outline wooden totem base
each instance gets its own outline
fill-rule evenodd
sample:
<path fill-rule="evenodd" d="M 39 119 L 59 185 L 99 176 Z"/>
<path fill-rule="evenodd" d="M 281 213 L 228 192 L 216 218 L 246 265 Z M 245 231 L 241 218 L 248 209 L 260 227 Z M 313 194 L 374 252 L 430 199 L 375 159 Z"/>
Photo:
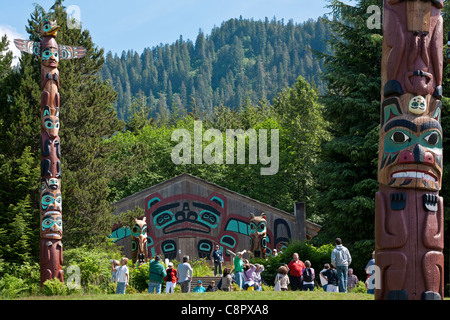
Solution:
<path fill-rule="evenodd" d="M 376 219 L 375 223 L 376 251 L 375 264 L 379 269 L 379 278 L 375 277 L 375 299 L 380 300 L 441 300 L 444 293 L 443 273 L 444 269 L 443 242 L 443 200 L 437 193 L 416 189 L 399 189 L 391 188 L 381 185 L 376 195 Z"/>

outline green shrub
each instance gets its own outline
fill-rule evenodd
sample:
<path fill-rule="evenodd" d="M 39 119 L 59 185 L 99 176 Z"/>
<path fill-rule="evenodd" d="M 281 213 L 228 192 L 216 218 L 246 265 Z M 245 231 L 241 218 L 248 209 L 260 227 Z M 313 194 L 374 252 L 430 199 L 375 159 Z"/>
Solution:
<path fill-rule="evenodd" d="M 212 269 L 210 263 L 205 259 L 207 258 L 200 258 L 198 259 L 193 259 L 189 261 L 190 264 L 193 269 L 193 276 L 195 277 L 210 276 L 212 275 Z"/>
<path fill-rule="evenodd" d="M 231 286 L 232 286 L 232 291 L 240 291 L 240 288 L 236 282 L 233 282 Z"/>
<path fill-rule="evenodd" d="M 212 276 L 212 267 L 211 265 L 206 258 L 194 258 L 190 260 L 189 261 L 189 265 L 190 264 L 193 270 L 193 277 Z M 181 262 L 179 262 L 175 259 L 171 261 L 173 264 L 175 269 L 177 269 L 179 264 L 181 264 Z"/>
<path fill-rule="evenodd" d="M 182 293 L 181 288 L 181 286 L 177 284 L 174 288 L 174 293 Z M 161 291 L 164 292 L 166 291 Z"/>
<path fill-rule="evenodd" d="M 67 272 L 67 267 L 74 265 L 78 266 L 80 273 L 81 286 L 85 291 L 94 290 L 98 289 L 92 289 L 96 286 L 102 289 L 101 290 L 107 292 L 112 273 L 110 260 L 113 259 L 120 260 L 121 256 L 119 251 L 103 247 L 101 248 L 90 249 L 86 247 L 81 247 L 79 248 L 72 249 L 64 251 L 64 271 L 67 279 L 72 275 Z"/>
<path fill-rule="evenodd" d="M 35 263 L 33 264 L 26 262 L 20 265 L 15 263 L 0 262 L 0 297 L 7 299 L 12 299 L 35 294 L 38 294 L 40 290 L 40 273 L 39 264 Z"/>
<path fill-rule="evenodd" d="M 149 262 L 142 264 L 138 267 L 137 268 L 133 267 L 129 268 L 130 274 L 130 278 L 129 285 L 133 287 L 136 291 L 141 292 L 142 292 L 148 289 L 149 277 Z"/>
<path fill-rule="evenodd" d="M 263 284 L 262 285 L 262 291 L 273 291 L 274 289 L 274 287 L 269 285 Z"/>
<path fill-rule="evenodd" d="M 102 287 L 97 285 L 95 285 L 88 283 L 86 287 L 84 288 L 84 292 L 87 294 L 91 294 L 95 295 L 98 294 L 102 294 L 107 293 L 108 289 L 107 286 Z"/>
<path fill-rule="evenodd" d="M 27 288 L 25 285 L 25 280 L 18 278 L 8 274 L 5 274 L 0 280 L 0 296 L 4 299 L 14 299 L 20 296 L 23 292 L 27 290 Z"/>
<path fill-rule="evenodd" d="M 356 286 L 355 286 L 351 292 L 354 293 L 367 293 L 367 289 L 364 282 L 363 281 L 359 281 Z"/>
<path fill-rule="evenodd" d="M 62 283 L 59 279 L 55 278 L 54 278 L 44 282 L 42 289 L 42 294 L 46 295 L 47 296 L 54 296 L 58 295 L 60 296 L 67 295 L 68 291 L 66 284 Z"/>
<path fill-rule="evenodd" d="M 117 282 L 111 282 L 113 281 L 109 282 L 107 287 L 106 289 L 106 293 L 109 294 L 115 294 L 117 285 Z"/>

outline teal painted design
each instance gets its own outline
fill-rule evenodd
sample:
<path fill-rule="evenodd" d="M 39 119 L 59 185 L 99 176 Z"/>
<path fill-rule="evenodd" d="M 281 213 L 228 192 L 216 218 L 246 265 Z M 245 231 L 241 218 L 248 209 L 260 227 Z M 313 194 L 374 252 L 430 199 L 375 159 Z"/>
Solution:
<path fill-rule="evenodd" d="M 384 118 L 383 116 L 384 122 L 382 125 L 383 125 L 388 121 L 394 116 L 400 116 L 402 113 L 400 107 L 398 106 L 398 102 L 399 101 L 395 100 L 395 103 L 390 104 L 384 107 Z"/>
<path fill-rule="evenodd" d="M 176 249 L 174 244 L 172 243 L 166 243 L 163 247 L 163 249 L 165 252 L 174 251 Z"/>
<path fill-rule="evenodd" d="M 161 229 L 170 224 L 174 222 L 175 222 L 175 216 L 171 211 L 167 210 L 165 211 L 164 211 L 155 216 L 153 220 L 154 224 L 157 229 Z"/>
<path fill-rule="evenodd" d="M 58 206 L 59 207 L 61 207 L 62 203 L 62 198 L 60 193 L 56 194 L 55 198 L 52 193 L 48 192 L 45 192 L 47 193 L 44 193 L 41 199 L 41 206 L 43 211 L 47 210 L 50 205 L 54 204 Z"/>
<path fill-rule="evenodd" d="M 440 132 L 436 130 L 427 131 L 418 137 L 410 131 L 404 129 L 396 128 L 396 129 L 388 133 L 385 138 L 384 144 L 385 152 L 389 153 L 393 153 L 398 152 L 410 146 L 414 145 L 419 144 L 438 155 L 442 155 L 442 138 Z"/>
<path fill-rule="evenodd" d="M 203 223 L 214 229 L 215 228 L 217 227 L 220 220 L 220 217 L 216 214 L 208 210 L 202 210 L 199 214 L 197 220 L 198 221 Z"/>
<path fill-rule="evenodd" d="M 58 230 L 62 231 L 62 220 L 60 216 L 55 219 L 53 216 L 49 215 L 42 221 L 42 230 L 48 229 L 52 228 L 56 223 Z"/>
<path fill-rule="evenodd" d="M 49 60 L 53 55 L 57 61 L 59 61 L 58 52 L 60 50 L 53 48 L 45 48 L 43 51 L 42 56 L 42 60 Z"/>
<path fill-rule="evenodd" d="M 440 124 L 441 120 L 441 107 L 437 107 L 434 112 L 432 116 L 432 118 L 433 118 L 439 122 Z"/>
<path fill-rule="evenodd" d="M 227 224 L 227 225 L 225 229 L 226 231 L 230 231 L 246 235 L 250 235 L 250 226 L 248 223 L 234 219 L 230 219 Z"/>
<path fill-rule="evenodd" d="M 252 233 L 252 234 L 257 232 L 261 233 L 266 231 L 266 222 L 264 221 L 262 221 L 258 223 L 258 225 L 252 222 L 250 222 L 250 233 Z"/>
<path fill-rule="evenodd" d="M 156 203 L 161 201 L 159 197 L 155 197 L 153 198 L 150 200 L 149 200 L 147 205 L 148 207 L 148 209 L 150 209 L 152 205 L 156 204 Z"/>
<path fill-rule="evenodd" d="M 205 242 L 204 242 L 199 245 L 199 249 L 210 252 L 211 250 L 212 252 L 212 248 L 210 244 Z"/>
<path fill-rule="evenodd" d="M 223 209 L 224 207 L 224 201 L 221 199 L 215 196 L 210 199 L 210 200 L 215 202 L 219 204 Z"/>
<path fill-rule="evenodd" d="M 233 248 L 235 247 L 237 242 L 236 241 L 233 237 L 228 235 L 224 235 L 220 240 L 220 243 L 228 247 Z"/>
<path fill-rule="evenodd" d="M 132 228 L 131 233 L 133 236 L 138 237 L 142 234 L 142 235 L 146 235 L 147 233 L 147 225 L 144 225 L 141 230 L 140 226 L 137 224 Z"/>
<path fill-rule="evenodd" d="M 112 232 L 108 238 L 113 239 L 113 242 L 115 242 L 131 235 L 131 232 L 129 227 L 122 227 Z"/>

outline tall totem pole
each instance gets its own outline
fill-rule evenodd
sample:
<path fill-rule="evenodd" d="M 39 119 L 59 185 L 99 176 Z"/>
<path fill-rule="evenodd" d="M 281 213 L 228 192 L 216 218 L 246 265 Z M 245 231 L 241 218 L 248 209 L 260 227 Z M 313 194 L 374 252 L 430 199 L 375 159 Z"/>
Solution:
<path fill-rule="evenodd" d="M 375 228 L 376 248 L 375 264 L 378 268 L 379 277 L 375 277 L 375 299 L 421 300 L 439 300 L 443 298 L 444 258 L 443 254 L 444 240 L 443 234 L 444 228 L 443 199 L 438 195 L 442 185 L 443 163 L 443 134 L 441 125 L 443 57 L 443 20 L 441 16 L 442 0 L 384 0 L 383 24 L 382 83 L 380 139 L 379 144 L 378 174 L 379 190 L 376 194 Z"/>
<path fill-rule="evenodd" d="M 41 157 L 40 219 L 40 259 L 41 287 L 46 280 L 57 278 L 64 283 L 62 265 L 63 261 L 62 246 L 62 214 L 60 144 L 59 131 L 60 123 L 59 119 L 60 105 L 59 87 L 60 83 L 58 67 L 59 61 L 83 57 L 86 52 L 85 48 L 58 45 L 55 39 L 59 27 L 56 22 L 45 19 L 41 27 L 42 42 L 23 40 L 14 40 L 16 47 L 21 51 L 41 57 Z"/>

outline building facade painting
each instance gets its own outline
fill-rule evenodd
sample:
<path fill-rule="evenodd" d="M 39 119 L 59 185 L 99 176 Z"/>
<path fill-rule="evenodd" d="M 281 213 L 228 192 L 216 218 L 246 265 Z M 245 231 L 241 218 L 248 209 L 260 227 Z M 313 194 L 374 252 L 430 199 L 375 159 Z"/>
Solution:
<path fill-rule="evenodd" d="M 133 209 L 138 206 L 144 209 L 144 216 L 147 223 L 147 246 L 149 258 L 159 253 L 171 260 L 176 259 L 180 261 L 183 255 L 188 255 L 192 258 L 203 258 L 210 259 L 215 246 L 219 245 L 224 255 L 225 262 L 233 258 L 227 253 L 227 249 L 234 252 L 250 248 L 252 230 L 250 222 L 252 215 L 257 216 L 265 214 L 267 223 L 265 243 L 266 247 L 266 255 L 270 255 L 274 248 L 281 251 L 291 239 L 302 240 L 300 235 L 305 234 L 310 238 L 316 234 L 321 227 L 308 221 L 297 221 L 297 217 L 302 215 L 293 215 L 237 193 L 190 175 L 183 174 L 133 195 L 114 204 L 118 213 Z M 119 245 L 123 245 L 125 254 L 129 254 L 128 243 L 131 235 L 126 227 L 114 229 L 110 237 Z M 303 234 L 299 229 L 307 230 Z"/>

